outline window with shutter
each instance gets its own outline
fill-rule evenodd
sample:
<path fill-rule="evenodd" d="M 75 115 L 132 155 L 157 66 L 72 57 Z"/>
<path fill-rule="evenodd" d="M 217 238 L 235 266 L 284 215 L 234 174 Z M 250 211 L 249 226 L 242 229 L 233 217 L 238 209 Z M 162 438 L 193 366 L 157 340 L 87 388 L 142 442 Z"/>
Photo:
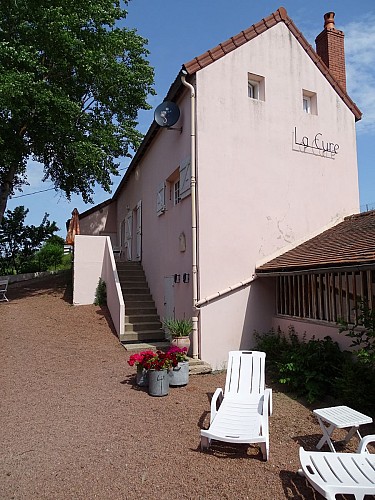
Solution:
<path fill-rule="evenodd" d="M 157 198 L 156 207 L 157 215 L 159 216 L 164 213 L 166 209 L 165 200 L 165 194 L 166 186 L 164 182 L 159 186 L 157 193 Z"/>
<path fill-rule="evenodd" d="M 180 164 L 180 180 L 179 195 L 181 200 L 191 194 L 191 164 L 190 157 Z"/>

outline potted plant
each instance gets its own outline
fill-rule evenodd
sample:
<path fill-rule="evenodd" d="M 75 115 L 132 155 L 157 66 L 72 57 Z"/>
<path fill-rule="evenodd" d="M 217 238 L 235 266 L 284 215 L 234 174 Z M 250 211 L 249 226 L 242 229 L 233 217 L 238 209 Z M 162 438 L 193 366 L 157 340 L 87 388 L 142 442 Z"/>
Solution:
<path fill-rule="evenodd" d="M 166 353 L 173 359 L 172 368 L 169 372 L 169 385 L 174 386 L 183 386 L 187 384 L 189 379 L 189 364 L 187 356 L 187 347 L 180 348 L 176 346 L 172 346 Z"/>
<path fill-rule="evenodd" d="M 168 332 L 172 338 L 171 340 L 171 344 L 181 348 L 186 347 L 188 351 L 190 345 L 190 340 L 189 336 L 193 328 L 193 323 L 191 318 L 185 319 L 186 318 L 180 319 L 168 318 L 163 320 L 163 326 Z"/>
<path fill-rule="evenodd" d="M 146 350 L 148 351 L 143 351 L 139 353 L 135 353 L 130 356 L 128 363 L 131 366 L 136 366 L 137 370 L 136 377 L 136 382 L 138 386 L 148 386 L 148 370 L 145 368 L 144 363 L 151 358 L 155 357 L 155 352 L 150 350 Z"/>
<path fill-rule="evenodd" d="M 177 360 L 167 353 L 158 350 L 154 355 L 155 356 L 147 358 L 143 363 L 143 367 L 148 371 L 148 391 L 151 396 L 164 396 L 169 394 L 169 379 L 168 372 L 173 366 L 175 363 L 177 366 Z"/>

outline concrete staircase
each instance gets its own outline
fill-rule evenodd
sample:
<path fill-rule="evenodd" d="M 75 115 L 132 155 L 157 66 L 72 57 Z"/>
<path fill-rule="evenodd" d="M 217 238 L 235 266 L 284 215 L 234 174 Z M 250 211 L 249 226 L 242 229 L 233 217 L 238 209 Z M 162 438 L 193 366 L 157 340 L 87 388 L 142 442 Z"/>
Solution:
<path fill-rule="evenodd" d="M 145 350 L 165 350 L 170 346 L 170 342 L 165 338 L 165 334 L 162 328 L 162 324 L 156 310 L 155 304 L 149 289 L 144 271 L 140 263 L 136 262 L 117 262 L 117 270 L 125 304 L 125 331 L 120 340 L 127 351 L 138 352 Z M 198 374 L 210 373 L 212 370 L 211 366 L 207 363 L 198 359 L 189 358 L 189 372 L 191 375 Z"/>
<path fill-rule="evenodd" d="M 152 297 L 146 279 L 144 271 L 140 263 L 136 262 L 117 262 L 117 270 L 124 299 L 126 312 L 125 321 L 125 334 L 121 336 L 120 341 L 127 344 L 142 343 L 154 343 L 165 342 L 165 334 Z"/>

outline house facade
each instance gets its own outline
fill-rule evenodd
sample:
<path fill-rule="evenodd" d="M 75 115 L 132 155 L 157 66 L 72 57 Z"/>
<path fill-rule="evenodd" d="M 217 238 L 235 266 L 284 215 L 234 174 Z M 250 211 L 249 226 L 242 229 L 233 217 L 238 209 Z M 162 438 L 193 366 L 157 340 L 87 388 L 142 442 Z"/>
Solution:
<path fill-rule="evenodd" d="M 283 9 L 274 13 L 218 46 L 185 64 L 164 100 L 174 102 L 180 110 L 180 119 L 171 127 L 160 127 L 154 121 L 114 195 L 110 200 L 80 215 L 81 235 L 109 235 L 120 260 L 133 260 L 141 262 L 160 317 L 193 317 L 195 328 L 193 335 L 193 354 L 208 362 L 216 369 L 223 368 L 229 350 L 254 347 L 254 330 L 267 332 L 273 325 L 277 307 L 275 280 L 260 279 L 254 271 L 267 262 L 359 210 L 355 123 L 362 115 L 345 90 L 345 69 L 342 32 L 335 28 L 333 13 L 326 14 L 324 29 L 317 39 L 318 56 Z"/>

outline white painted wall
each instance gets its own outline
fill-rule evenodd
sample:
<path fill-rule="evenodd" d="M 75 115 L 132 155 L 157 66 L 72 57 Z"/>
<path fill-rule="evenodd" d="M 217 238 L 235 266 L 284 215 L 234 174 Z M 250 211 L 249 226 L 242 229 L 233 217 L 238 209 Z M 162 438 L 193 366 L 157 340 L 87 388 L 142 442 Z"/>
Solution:
<path fill-rule="evenodd" d="M 116 211 L 116 203 L 115 201 L 88 214 L 88 215 L 80 219 L 80 235 L 87 235 L 110 236 L 113 247 L 118 245 L 117 234 Z"/>
<path fill-rule="evenodd" d="M 95 300 L 95 295 L 100 277 L 105 281 L 107 293 L 107 305 L 110 312 L 115 329 L 119 337 L 124 333 L 125 311 L 125 307 L 118 277 L 110 239 L 108 236 L 94 236 L 80 235 L 75 237 L 74 255 L 73 294 L 73 305 L 84 305 L 93 304 Z"/>
<path fill-rule="evenodd" d="M 343 333 L 339 334 L 339 327 L 316 321 L 314 322 L 275 316 L 272 322 L 272 328 L 276 331 L 280 328 L 281 332 L 287 335 L 290 327 L 292 326 L 301 339 L 305 338 L 307 342 L 313 338 L 323 340 L 325 336 L 330 336 L 334 342 L 338 343 L 341 350 L 352 350 L 351 346 L 352 340 Z"/>
<path fill-rule="evenodd" d="M 199 239 L 200 298 L 210 295 L 250 276 L 254 271 L 256 262 L 314 232 L 342 216 L 359 211 L 359 201 L 354 117 L 284 24 L 280 23 L 261 35 L 197 73 L 197 95 Z M 226 360 L 228 350 L 253 347 L 253 329 L 268 331 L 271 326 L 274 303 L 273 289 L 265 283 L 261 286 L 258 279 L 251 287 L 202 308 L 200 315 L 201 357 L 217 368 Z M 299 137 L 305 136 L 312 138 L 320 131 L 325 139 L 340 145 L 340 149 L 334 160 L 300 151 L 292 144 L 295 126 Z M 265 80 L 265 101 L 251 100 L 247 94 L 248 72 L 263 76 Z M 317 93 L 318 115 L 308 115 L 302 110 L 302 89 Z"/>
<path fill-rule="evenodd" d="M 191 279 L 188 284 L 182 283 L 182 273 L 191 273 L 191 195 L 184 199 L 174 207 L 173 200 L 173 194 L 167 188 L 166 195 L 166 212 L 158 217 L 156 210 L 157 191 L 162 182 L 165 182 L 184 160 L 190 156 L 190 102 L 186 95 L 183 100 L 178 103 L 181 113 L 180 120 L 173 126 L 177 128 L 182 127 L 184 131 L 161 129 L 153 143 L 140 163 L 132 173 L 117 200 L 117 211 L 118 231 L 121 222 L 129 211 L 133 211 L 139 201 L 142 201 L 142 262 L 151 292 L 155 301 L 159 316 L 164 317 L 164 277 L 176 274 L 181 274 L 181 283 L 174 286 L 175 311 L 176 317 L 191 317 L 192 307 L 192 300 Z M 179 239 L 181 233 L 185 233 L 186 243 L 186 252 L 180 252 Z"/>

